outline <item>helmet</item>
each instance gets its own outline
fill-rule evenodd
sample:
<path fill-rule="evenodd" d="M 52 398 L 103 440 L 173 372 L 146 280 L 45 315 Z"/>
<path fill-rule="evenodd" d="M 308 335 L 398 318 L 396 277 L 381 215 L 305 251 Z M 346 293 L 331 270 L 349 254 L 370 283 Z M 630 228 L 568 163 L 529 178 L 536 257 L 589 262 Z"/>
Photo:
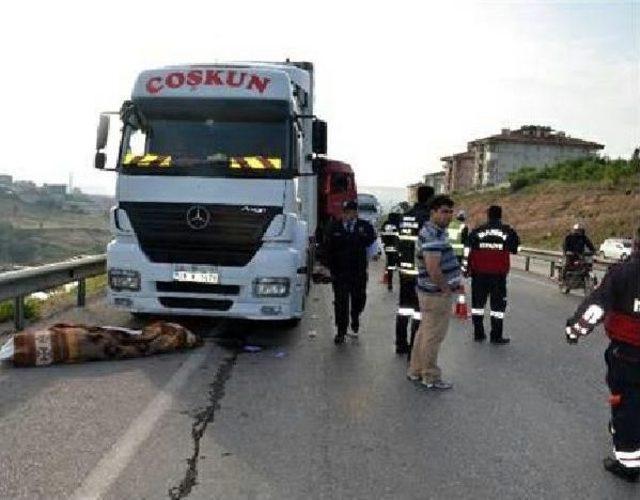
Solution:
<path fill-rule="evenodd" d="M 575 223 L 577 224 L 574 224 L 572 229 L 575 231 L 578 231 L 582 229 L 582 225 L 579 223 Z"/>
<path fill-rule="evenodd" d="M 466 219 L 466 214 L 464 210 L 460 210 L 455 218 L 460 221 L 465 221 Z"/>

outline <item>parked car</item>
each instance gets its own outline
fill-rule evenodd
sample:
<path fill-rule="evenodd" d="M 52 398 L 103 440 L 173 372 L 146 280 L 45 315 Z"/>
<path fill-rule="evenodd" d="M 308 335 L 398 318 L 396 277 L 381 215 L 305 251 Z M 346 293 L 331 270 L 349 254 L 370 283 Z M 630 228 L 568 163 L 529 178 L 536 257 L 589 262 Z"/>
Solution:
<path fill-rule="evenodd" d="M 616 238 L 606 239 L 600 246 L 598 253 L 600 257 L 618 260 L 624 260 L 628 259 L 632 252 L 632 240 Z"/>

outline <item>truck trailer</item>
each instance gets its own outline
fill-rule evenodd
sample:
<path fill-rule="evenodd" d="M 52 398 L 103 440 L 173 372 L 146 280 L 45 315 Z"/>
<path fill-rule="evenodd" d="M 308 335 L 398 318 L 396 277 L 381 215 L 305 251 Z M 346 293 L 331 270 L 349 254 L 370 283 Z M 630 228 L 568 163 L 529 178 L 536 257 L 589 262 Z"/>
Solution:
<path fill-rule="evenodd" d="M 303 314 L 313 265 L 318 206 L 317 176 L 314 168 L 326 153 L 326 123 L 314 117 L 314 76 L 312 63 L 287 61 L 282 63 L 257 62 L 177 66 L 143 71 L 138 77 L 130 99 L 124 102 L 119 113 L 102 113 L 99 120 L 95 168 L 116 171 L 116 203 L 111 212 L 111 229 L 114 237 L 107 247 L 108 302 L 136 314 L 154 314 L 219 316 L 266 320 L 299 320 Z"/>

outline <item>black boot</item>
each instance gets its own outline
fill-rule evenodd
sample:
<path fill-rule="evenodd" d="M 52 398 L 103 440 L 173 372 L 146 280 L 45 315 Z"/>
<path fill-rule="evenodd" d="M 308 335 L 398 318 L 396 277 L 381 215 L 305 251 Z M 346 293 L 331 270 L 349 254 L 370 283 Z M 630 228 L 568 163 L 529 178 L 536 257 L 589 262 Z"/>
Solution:
<path fill-rule="evenodd" d="M 491 338 L 490 342 L 493 344 L 500 345 L 504 345 L 510 343 L 510 338 L 500 337 L 498 338 Z"/>
<path fill-rule="evenodd" d="M 640 468 L 628 468 L 623 465 L 617 460 L 608 457 L 604 459 L 603 464 L 605 469 L 613 474 L 626 481 L 634 483 L 639 481 L 640 476 Z"/>
<path fill-rule="evenodd" d="M 334 338 L 334 342 L 336 345 L 344 343 L 346 335 L 346 331 L 339 330 L 337 334 L 336 334 Z"/>
<path fill-rule="evenodd" d="M 401 354 L 405 354 L 409 353 L 409 344 L 407 338 L 407 330 L 409 319 L 407 316 L 403 316 L 398 314 L 396 317 L 396 324 L 395 341 L 396 353 Z"/>
<path fill-rule="evenodd" d="M 483 321 L 484 321 L 484 317 L 479 315 L 472 315 L 473 331 L 473 339 L 476 341 L 481 342 L 485 340 L 486 338 Z"/>

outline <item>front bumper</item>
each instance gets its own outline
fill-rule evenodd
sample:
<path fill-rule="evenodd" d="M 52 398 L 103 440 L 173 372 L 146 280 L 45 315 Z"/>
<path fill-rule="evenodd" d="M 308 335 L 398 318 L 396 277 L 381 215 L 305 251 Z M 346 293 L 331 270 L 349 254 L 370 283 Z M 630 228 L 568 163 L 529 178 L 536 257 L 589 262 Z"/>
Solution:
<path fill-rule="evenodd" d="M 107 259 L 107 268 L 135 269 L 141 276 L 141 286 L 139 291 L 120 291 L 108 290 L 108 302 L 115 307 L 138 313 L 239 318 L 257 320 L 275 320 L 299 318 L 303 315 L 306 275 L 298 273 L 300 257 L 294 249 L 264 245 L 256 254 L 248 265 L 243 267 L 216 267 L 220 285 L 228 289 L 211 293 L 172 291 L 158 291 L 158 283 L 173 284 L 174 263 L 154 263 L 149 261 L 136 243 L 125 243 L 114 241 L 108 246 Z M 285 297 L 254 297 L 253 292 L 253 280 L 258 277 L 285 277 L 291 280 L 289 295 Z"/>

